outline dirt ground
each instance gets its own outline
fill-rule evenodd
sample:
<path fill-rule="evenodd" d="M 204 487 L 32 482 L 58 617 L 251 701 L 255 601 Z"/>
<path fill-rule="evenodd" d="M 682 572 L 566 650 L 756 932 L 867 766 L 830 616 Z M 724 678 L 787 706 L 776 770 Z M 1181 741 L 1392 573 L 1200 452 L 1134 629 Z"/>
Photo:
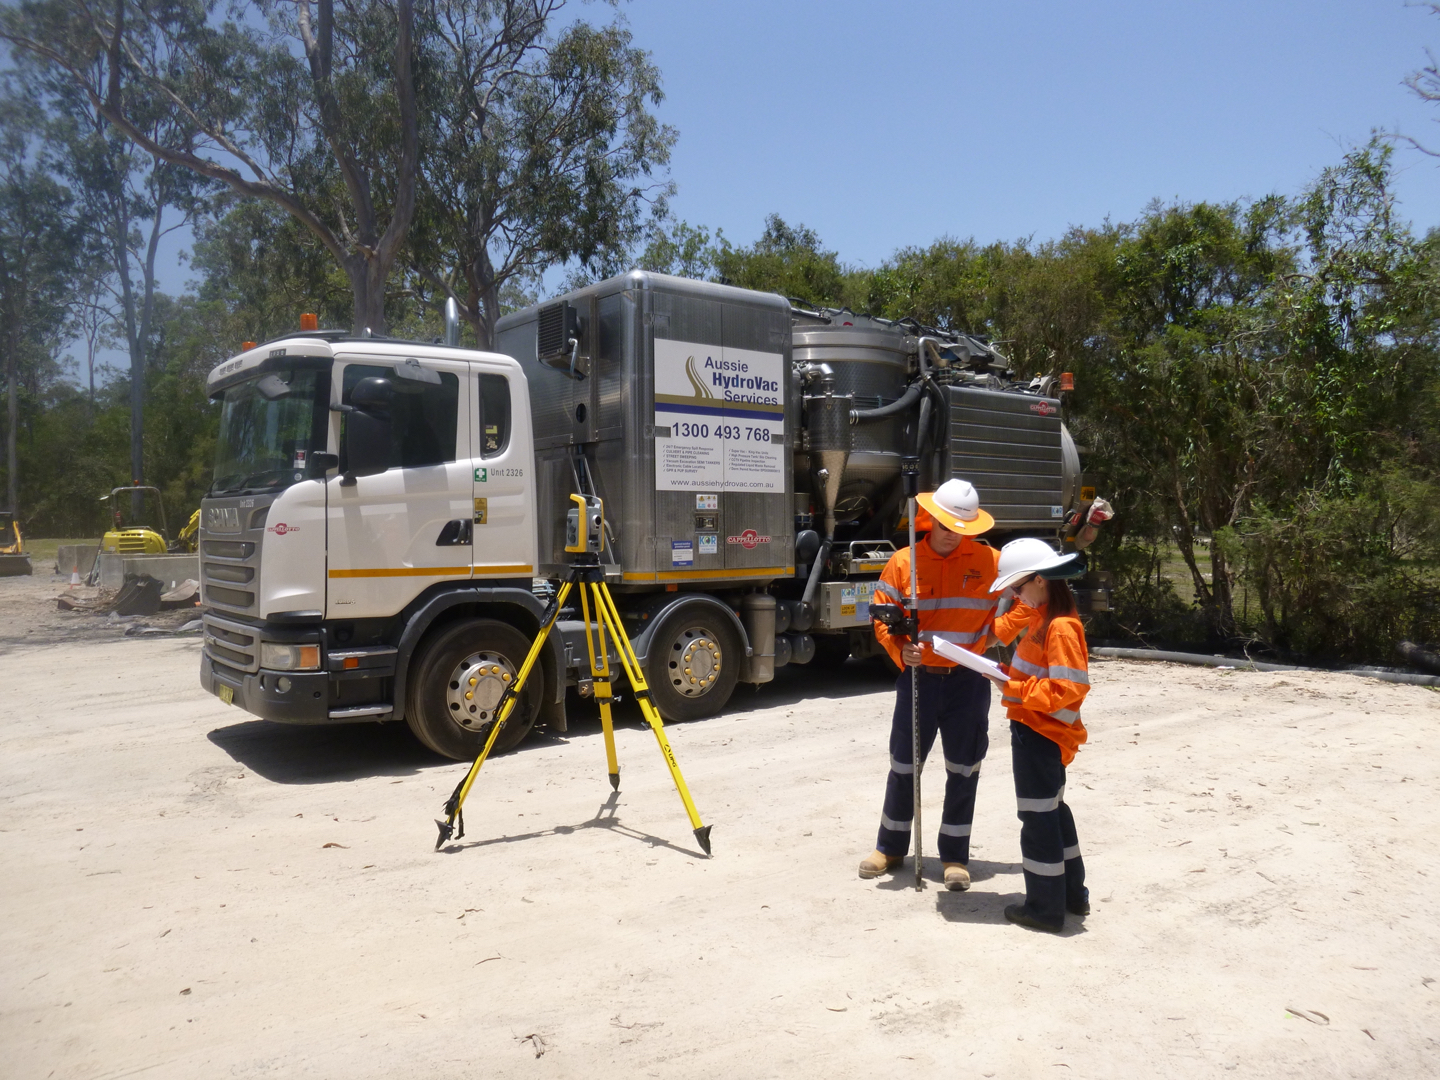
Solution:
<path fill-rule="evenodd" d="M 623 790 L 611 798 L 597 723 L 584 713 L 565 736 L 541 736 L 487 765 L 468 804 L 466 839 L 437 854 L 433 821 L 464 767 L 429 755 L 400 727 L 290 728 L 256 721 L 199 691 L 195 638 L 141 638 L 42 611 L 51 580 L 0 580 L 0 678 L 8 720 L 0 737 L 0 1044 L 4 1077 L 829 1077 L 891 1075 L 991 1077 L 1431 1076 L 1440 1050 L 1439 694 L 1345 675 L 1243 673 L 1096 661 L 1085 715 L 1092 737 L 1071 768 L 1068 789 L 1086 857 L 1095 912 L 1054 937 L 1007 925 L 1000 912 L 1023 893 L 1005 721 L 995 710 L 977 810 L 972 892 L 945 893 L 929 857 L 925 892 L 910 889 L 911 874 L 861 882 L 854 868 L 873 843 L 885 773 L 890 690 L 868 667 L 789 671 L 762 690 L 740 692 L 725 716 L 669 728 L 676 754 L 714 839 L 714 859 L 700 855 L 653 740 L 628 712 L 619 734 Z M 943 770 L 926 775 L 928 850 L 933 854 Z"/>

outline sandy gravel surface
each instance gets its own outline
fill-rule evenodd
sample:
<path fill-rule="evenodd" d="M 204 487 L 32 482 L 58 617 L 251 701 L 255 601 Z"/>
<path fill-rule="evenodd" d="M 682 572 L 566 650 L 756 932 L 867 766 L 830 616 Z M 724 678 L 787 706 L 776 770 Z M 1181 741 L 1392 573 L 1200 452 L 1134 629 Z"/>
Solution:
<path fill-rule="evenodd" d="M 70 587 L 68 575 L 54 575 L 49 572 L 52 565 L 36 563 L 36 572 L 32 576 L 0 577 L 0 650 L 8 650 L 14 647 L 113 640 L 125 636 L 126 631 L 138 626 L 165 629 L 172 629 L 198 617 L 198 608 L 162 611 L 150 616 L 122 618 L 86 611 L 63 611 L 58 609 L 56 599 L 63 594 L 82 600 L 114 597 L 112 592 L 89 586 Z"/>
<path fill-rule="evenodd" d="M 887 683 L 865 668 L 796 672 L 756 693 L 742 692 L 726 716 L 670 728 L 677 756 L 714 837 L 715 859 L 701 858 L 651 736 L 629 716 L 619 735 L 623 791 L 611 800 L 597 724 L 588 720 L 488 764 L 468 805 L 466 840 L 436 855 L 433 820 L 464 767 L 435 759 L 395 727 L 287 728 L 254 721 L 199 692 L 197 642 L 180 639 L 14 643 L 0 644 L 7 721 L 0 735 L 0 1040 L 3 1077 L 824 1077 L 1431 1076 L 1440 1057 L 1440 947 L 1437 943 L 1440 694 L 1341 675 L 1230 673 L 1121 662 L 1096 662 L 1086 718 L 1093 734 L 1069 774 L 1096 910 L 1055 938 L 1005 924 L 1000 910 L 1022 892 L 1006 725 L 996 711 L 977 813 L 973 892 L 954 894 L 899 878 L 862 883 L 854 866 L 872 845 L 886 765 Z M 927 770 L 931 853 L 939 815 L 940 773 Z M 0 623 L 21 617 L 0 581 Z"/>

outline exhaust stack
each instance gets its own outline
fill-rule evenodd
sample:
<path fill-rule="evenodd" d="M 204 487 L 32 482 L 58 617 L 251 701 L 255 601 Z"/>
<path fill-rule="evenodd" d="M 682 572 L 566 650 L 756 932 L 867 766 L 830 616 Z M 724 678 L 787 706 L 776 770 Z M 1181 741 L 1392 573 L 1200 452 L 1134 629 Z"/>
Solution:
<path fill-rule="evenodd" d="M 444 343 L 449 346 L 459 346 L 460 318 L 458 305 L 453 297 L 448 297 L 445 304 L 444 315 Z"/>

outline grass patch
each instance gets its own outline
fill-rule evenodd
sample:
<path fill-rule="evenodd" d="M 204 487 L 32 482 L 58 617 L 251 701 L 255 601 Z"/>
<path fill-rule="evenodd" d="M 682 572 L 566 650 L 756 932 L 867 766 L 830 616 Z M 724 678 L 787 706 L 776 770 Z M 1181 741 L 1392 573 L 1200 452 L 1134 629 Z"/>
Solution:
<path fill-rule="evenodd" d="M 43 568 L 53 568 L 60 545 L 85 544 L 99 545 L 99 537 L 74 539 L 62 538 L 33 538 L 26 536 L 24 540 L 24 551 L 30 556 L 32 564 L 37 570 Z"/>

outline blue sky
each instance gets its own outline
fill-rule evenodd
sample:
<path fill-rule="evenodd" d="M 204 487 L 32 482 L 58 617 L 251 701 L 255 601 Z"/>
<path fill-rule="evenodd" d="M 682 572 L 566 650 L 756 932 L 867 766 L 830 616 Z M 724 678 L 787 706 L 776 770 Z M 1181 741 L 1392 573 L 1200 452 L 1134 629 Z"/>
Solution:
<path fill-rule="evenodd" d="M 681 132 L 673 163 L 676 216 L 723 230 L 735 244 L 753 241 L 770 211 L 811 226 L 848 263 L 873 266 L 901 246 L 927 244 L 943 234 L 989 240 L 1056 237 L 1071 226 L 1134 218 L 1151 199 L 1197 201 L 1293 194 L 1377 127 L 1416 134 L 1440 149 L 1440 107 L 1422 104 L 1400 80 L 1426 62 L 1425 45 L 1440 49 L 1440 18 L 1400 0 L 1251 0 L 1247 2 L 855 2 L 636 0 L 623 6 L 637 44 L 650 50 L 663 74 L 666 98 L 658 113 Z M 1421 229 L 1440 224 L 1440 160 L 1404 148 L 1398 152 L 1400 211 Z"/>
<path fill-rule="evenodd" d="M 1400 80 L 1426 62 L 1426 45 L 1440 49 L 1440 18 L 1402 0 L 1267 0 L 1199 2 L 849 2 L 845 0 L 633 0 L 618 9 L 663 73 L 666 96 L 658 114 L 681 133 L 672 163 L 677 217 L 723 231 L 737 245 L 754 241 L 771 211 L 811 227 L 850 265 L 876 265 L 901 246 L 926 244 L 943 235 L 989 240 L 1049 239 L 1074 226 L 1134 218 L 1151 199 L 1197 201 L 1293 194 L 1377 127 L 1416 134 L 1440 149 L 1440 108 L 1419 102 Z M 1440 224 L 1440 160 L 1403 147 L 1398 151 L 1400 211 L 1421 230 Z M 179 292 L 192 274 L 179 260 L 182 237 L 168 251 L 161 288 Z M 599 22 L 613 16 L 606 3 L 581 3 L 571 14 Z"/>

